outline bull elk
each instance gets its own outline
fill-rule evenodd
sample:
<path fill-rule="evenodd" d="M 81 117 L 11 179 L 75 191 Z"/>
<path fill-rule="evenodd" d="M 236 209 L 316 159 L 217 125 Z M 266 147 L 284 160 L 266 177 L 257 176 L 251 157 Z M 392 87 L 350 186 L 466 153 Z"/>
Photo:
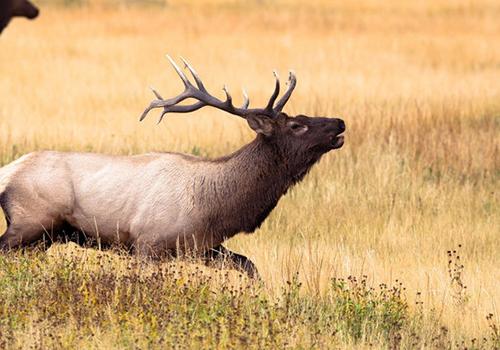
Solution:
<path fill-rule="evenodd" d="M 223 242 L 241 232 L 252 233 L 259 227 L 290 187 L 302 180 L 311 168 L 325 153 L 343 146 L 344 121 L 336 118 L 309 117 L 302 115 L 292 117 L 282 112 L 296 85 L 296 76 L 290 72 L 287 90 L 279 100 L 280 82 L 276 73 L 274 91 L 265 108 L 249 108 L 249 100 L 246 92 L 243 107 L 234 107 L 229 91 L 224 86 L 225 100 L 220 100 L 209 93 L 195 70 L 184 60 L 185 67 L 191 74 L 194 84 L 168 55 L 185 88 L 181 95 L 165 100 L 153 89 L 156 97 L 141 115 L 142 121 L 151 109 L 162 108 L 160 121 L 166 113 L 186 113 L 210 106 L 245 119 L 252 130 L 257 134 L 254 140 L 232 154 L 213 160 L 178 153 L 155 153 L 131 156 L 114 156 L 86 153 L 68 153 L 44 151 L 27 154 L 0 170 L 0 204 L 6 215 L 7 230 L 0 238 L 0 248 L 5 249 L 24 246 L 42 239 L 44 233 L 60 234 L 62 229 L 69 227 L 108 244 L 118 243 L 138 254 L 154 257 L 173 255 L 190 250 L 210 259 L 225 257 L 253 277 L 257 272 L 254 264 L 244 256 L 231 252 L 222 246 Z M 178 104 L 187 99 L 195 99 L 195 104 Z"/>
<path fill-rule="evenodd" d="M 37 17 L 39 13 L 39 9 L 28 0 L 0 0 L 0 34 L 9 23 L 13 17 L 25 17 L 29 19 L 33 19 Z"/>

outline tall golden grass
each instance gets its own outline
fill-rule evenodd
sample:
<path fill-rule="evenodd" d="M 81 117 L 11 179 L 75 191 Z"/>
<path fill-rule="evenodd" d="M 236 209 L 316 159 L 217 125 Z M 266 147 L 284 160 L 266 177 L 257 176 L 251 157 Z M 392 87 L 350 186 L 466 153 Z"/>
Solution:
<path fill-rule="evenodd" d="M 206 108 L 190 115 L 170 115 L 157 127 L 153 115 L 140 125 L 137 118 L 152 97 L 147 87 L 153 84 L 165 97 L 177 94 L 183 88 L 163 55 L 184 56 L 196 67 L 210 89 L 217 93 L 225 82 L 236 96 L 241 86 L 247 87 L 253 105 L 262 105 L 272 90 L 272 69 L 277 69 L 284 78 L 291 67 L 298 75 L 298 86 L 286 110 L 291 114 L 340 116 L 347 122 L 346 146 L 324 157 L 307 178 L 283 199 L 258 233 L 238 236 L 227 243 L 230 247 L 250 257 L 256 264 L 271 295 L 298 271 L 308 293 L 321 293 L 332 276 L 367 275 L 370 283 L 402 281 L 411 300 L 420 291 L 425 307 L 436 310 L 441 322 L 457 337 L 488 333 L 485 316 L 491 312 L 498 322 L 500 295 L 500 40 L 500 6 L 494 1 L 433 1 L 413 2 L 360 0 L 355 2 L 321 1 L 305 5 L 298 1 L 235 1 L 169 2 L 164 6 L 106 6 L 94 1 L 87 6 L 64 8 L 47 4 L 36 21 L 14 20 L 0 38 L 0 164 L 5 164 L 26 152 L 43 149 L 131 154 L 154 151 L 196 152 L 211 157 L 229 153 L 251 140 L 253 136 L 242 120 Z M 466 290 L 461 290 L 449 275 L 447 251 L 459 248 Z"/>

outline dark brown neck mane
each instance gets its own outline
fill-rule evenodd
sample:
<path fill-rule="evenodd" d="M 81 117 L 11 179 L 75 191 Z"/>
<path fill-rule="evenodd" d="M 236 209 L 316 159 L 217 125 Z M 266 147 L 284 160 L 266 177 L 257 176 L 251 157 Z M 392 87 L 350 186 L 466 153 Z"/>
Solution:
<path fill-rule="evenodd" d="M 227 239 L 240 232 L 251 233 L 260 226 L 277 204 L 279 200 L 291 186 L 301 180 L 316 161 L 300 166 L 294 166 L 289 160 L 286 153 L 281 150 L 276 143 L 260 135 L 253 141 L 232 154 L 212 161 L 220 166 L 220 170 L 215 177 L 205 177 L 195 180 L 197 196 L 195 205 L 201 208 L 206 208 L 208 230 Z"/>

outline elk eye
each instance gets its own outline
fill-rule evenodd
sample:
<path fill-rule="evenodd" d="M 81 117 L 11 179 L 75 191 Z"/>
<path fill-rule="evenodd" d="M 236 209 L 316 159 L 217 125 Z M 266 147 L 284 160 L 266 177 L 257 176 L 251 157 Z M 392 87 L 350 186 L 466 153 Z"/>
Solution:
<path fill-rule="evenodd" d="M 294 134 L 299 136 L 304 134 L 308 129 L 308 127 L 307 126 L 300 123 L 294 122 L 289 122 L 288 126 L 294 133 Z"/>

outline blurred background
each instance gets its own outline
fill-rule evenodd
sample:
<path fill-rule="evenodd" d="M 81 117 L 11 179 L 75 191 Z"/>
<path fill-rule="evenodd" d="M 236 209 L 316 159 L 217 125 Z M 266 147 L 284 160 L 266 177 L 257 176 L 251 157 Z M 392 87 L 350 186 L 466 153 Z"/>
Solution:
<path fill-rule="evenodd" d="M 277 290 L 298 271 L 308 293 L 321 293 L 332 276 L 367 275 L 370 284 L 402 281 L 412 302 L 419 292 L 425 305 L 439 311 L 440 318 L 457 337 L 489 333 L 486 314 L 500 312 L 500 193 L 500 2 L 487 0 L 359 1 L 187 1 L 145 1 L 49 0 L 36 2 L 42 12 L 37 20 L 14 19 L 0 37 L 0 166 L 28 152 L 42 149 L 130 154 L 157 151 L 185 152 L 213 158 L 235 151 L 254 137 L 244 120 L 207 108 L 188 115 L 168 115 L 159 126 L 154 112 L 141 124 L 137 119 L 153 97 L 148 87 L 153 85 L 165 98 L 179 94 L 183 86 L 163 55 L 183 56 L 195 67 L 212 93 L 223 97 L 222 86 L 227 84 L 236 102 L 240 103 L 242 86 L 249 92 L 251 106 L 263 106 L 273 89 L 273 68 L 285 79 L 290 68 L 296 72 L 299 83 L 285 111 L 291 115 L 340 116 L 347 122 L 345 147 L 327 155 L 311 173 L 283 199 L 260 230 L 254 234 L 234 237 L 227 245 L 255 261 L 271 294 Z M 448 252 L 460 247 L 466 291 L 456 284 L 450 272 Z"/>

